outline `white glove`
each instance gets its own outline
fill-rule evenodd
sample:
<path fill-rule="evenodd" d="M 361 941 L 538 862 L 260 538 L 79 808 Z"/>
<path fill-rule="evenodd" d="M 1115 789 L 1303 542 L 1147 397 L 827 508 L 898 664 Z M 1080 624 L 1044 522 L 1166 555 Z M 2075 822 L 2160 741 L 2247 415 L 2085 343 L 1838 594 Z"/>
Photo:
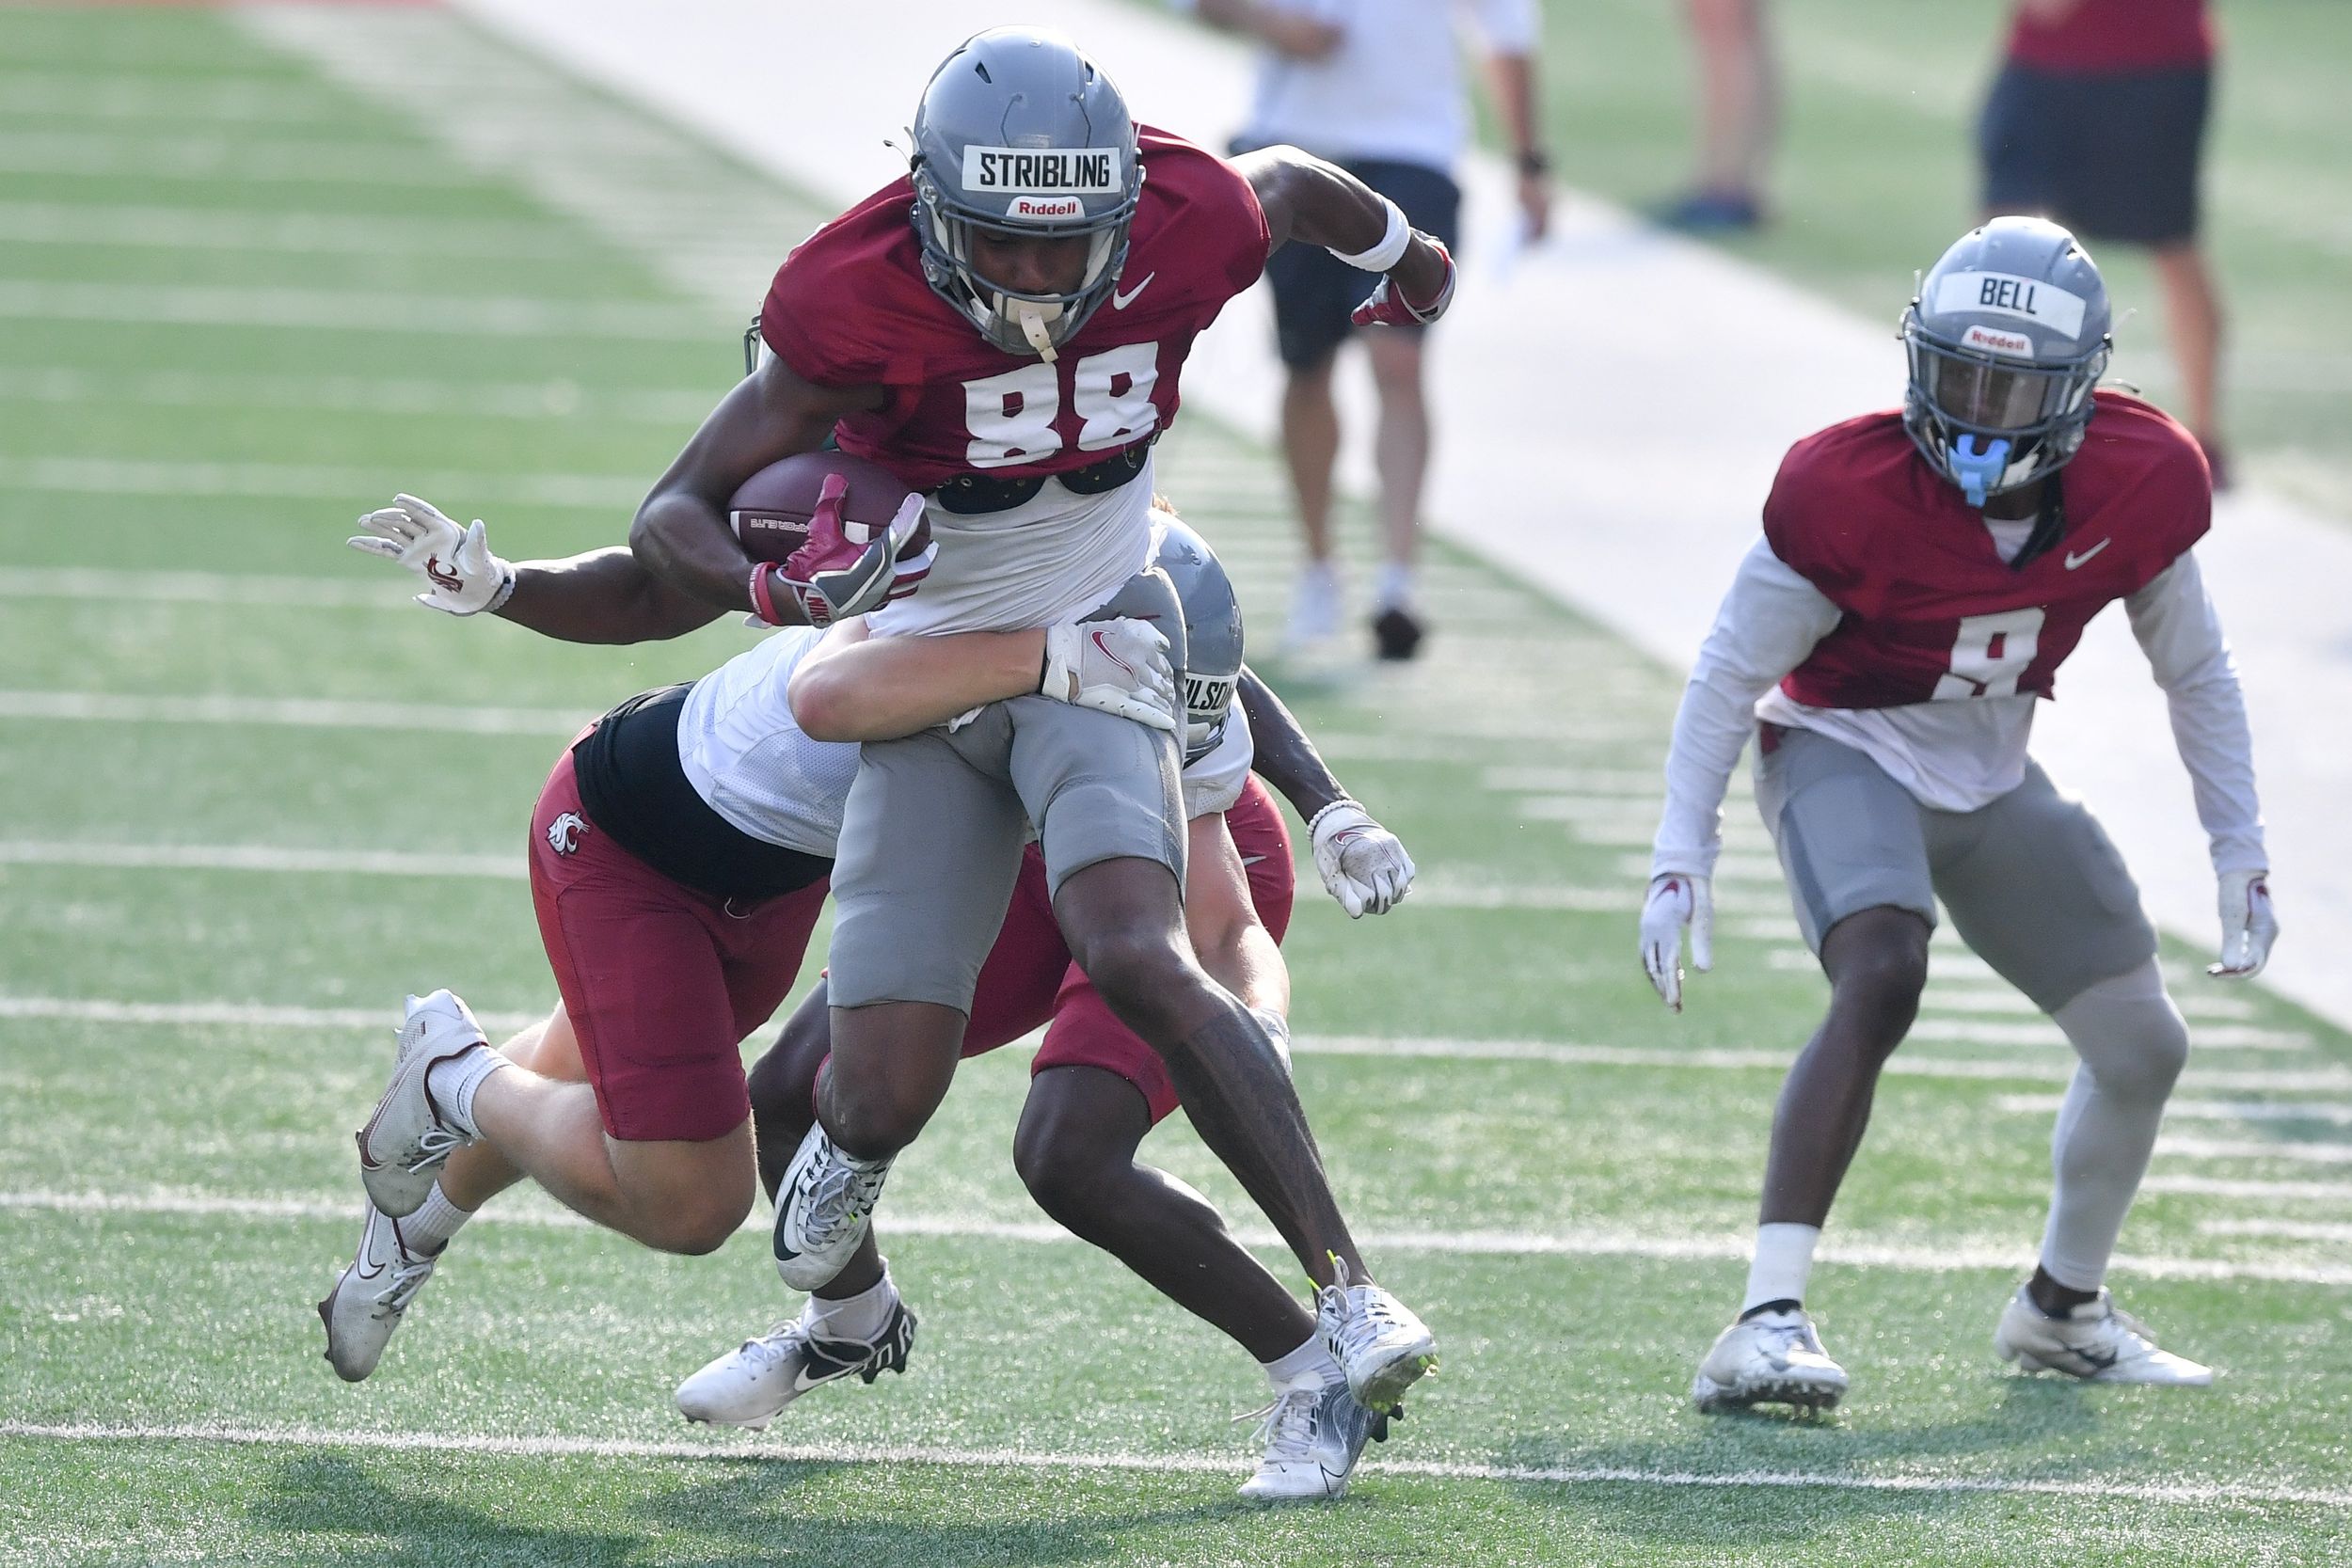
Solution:
<path fill-rule="evenodd" d="M 417 603 L 461 617 L 499 608 L 513 592 L 516 569 L 488 549 L 485 523 L 478 519 L 464 529 L 429 502 L 405 493 L 397 496 L 393 506 L 370 513 L 358 521 L 364 533 L 348 538 L 348 546 L 401 564 L 423 578 L 428 590 L 416 595 Z"/>
<path fill-rule="evenodd" d="M 2208 967 L 2208 976 L 2229 979 L 2248 979 L 2261 973 L 2280 930 L 2266 880 L 2267 871 L 2225 873 L 2219 879 L 2218 903 L 2222 931 L 2219 961 Z"/>
<path fill-rule="evenodd" d="M 1121 617 L 1049 627 L 1046 634 L 1045 657 L 1039 689 L 1041 695 L 1134 721 L 1152 728 L 1171 733 L 1178 728 L 1178 705 L 1165 634 L 1142 620 Z"/>
<path fill-rule="evenodd" d="M 1690 934 L 1690 952 L 1692 968 L 1702 973 L 1711 970 L 1711 890 L 1709 879 L 1673 872 L 1652 879 L 1640 921 L 1642 963 L 1649 980 L 1670 1010 L 1680 1012 L 1683 972 L 1681 965 L 1682 936 L 1686 927 Z"/>
<path fill-rule="evenodd" d="M 1376 821 L 1355 800 L 1343 798 L 1319 809 L 1309 824 L 1314 863 L 1327 890 L 1351 918 L 1385 913 L 1408 895 L 1416 867 L 1399 839 Z"/>

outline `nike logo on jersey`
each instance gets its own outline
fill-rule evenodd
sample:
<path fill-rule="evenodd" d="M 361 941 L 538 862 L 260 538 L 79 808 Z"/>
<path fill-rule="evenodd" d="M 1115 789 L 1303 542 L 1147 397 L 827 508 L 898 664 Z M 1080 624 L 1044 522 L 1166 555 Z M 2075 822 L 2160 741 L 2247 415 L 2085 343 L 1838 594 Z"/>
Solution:
<path fill-rule="evenodd" d="M 1132 290 L 1121 291 L 1115 289 L 1111 301 L 1114 310 L 1123 310 L 1150 285 L 1156 276 L 1155 271 L 1137 283 Z"/>
<path fill-rule="evenodd" d="M 1244 867 L 1253 866 L 1263 862 L 1267 857 L 1263 854 L 1241 855 L 1239 863 Z"/>
<path fill-rule="evenodd" d="M 2104 538 L 2089 549 L 2079 553 L 2070 552 L 2065 556 L 2063 563 L 2066 570 L 2071 571 L 2077 569 L 2103 551 L 2111 542 L 2111 538 Z"/>

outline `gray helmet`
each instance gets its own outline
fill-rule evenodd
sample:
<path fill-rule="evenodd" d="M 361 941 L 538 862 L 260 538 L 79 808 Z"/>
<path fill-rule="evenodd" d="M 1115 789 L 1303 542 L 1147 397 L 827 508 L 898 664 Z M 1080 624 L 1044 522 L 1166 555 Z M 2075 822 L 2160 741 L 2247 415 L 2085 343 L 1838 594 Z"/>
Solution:
<path fill-rule="evenodd" d="M 2112 309 L 2095 262 L 2065 229 L 2043 218 L 2004 215 L 1964 234 L 1929 271 L 1899 325 L 1909 362 L 1904 426 L 1932 468 L 1963 490 L 1971 505 L 2037 482 L 2063 467 L 2078 451 L 2093 409 L 2092 389 L 2108 364 Z"/>
<path fill-rule="evenodd" d="M 917 198 L 913 215 L 929 285 L 1000 349 L 1051 359 L 1117 286 L 1143 181 L 1136 134 L 1119 88 L 1073 41 L 1048 29 L 1010 25 L 976 34 L 943 62 L 927 87 L 914 121 L 911 172 Z M 972 234 L 978 230 L 1010 235 L 1090 238 L 1085 270 L 1075 292 L 1040 295 L 1013 291 L 979 273 L 973 261 Z"/>
<path fill-rule="evenodd" d="M 1182 603 L 1188 651 L 1184 675 L 1186 716 L 1184 758 L 1188 764 L 1209 753 L 1222 739 L 1244 661 L 1244 634 L 1240 608 L 1230 578 L 1204 538 L 1165 510 L 1156 518 L 1166 526 L 1153 563 L 1168 575 Z"/>

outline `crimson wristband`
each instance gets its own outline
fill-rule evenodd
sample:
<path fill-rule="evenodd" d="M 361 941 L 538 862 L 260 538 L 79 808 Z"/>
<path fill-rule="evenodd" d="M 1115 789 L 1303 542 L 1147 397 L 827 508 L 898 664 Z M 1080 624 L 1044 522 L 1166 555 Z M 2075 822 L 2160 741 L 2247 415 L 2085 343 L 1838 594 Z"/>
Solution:
<path fill-rule="evenodd" d="M 786 624 L 776 613 L 768 581 L 769 574 L 774 569 L 771 563 L 760 562 L 755 564 L 749 579 L 749 592 L 754 613 L 770 626 L 782 626 Z"/>

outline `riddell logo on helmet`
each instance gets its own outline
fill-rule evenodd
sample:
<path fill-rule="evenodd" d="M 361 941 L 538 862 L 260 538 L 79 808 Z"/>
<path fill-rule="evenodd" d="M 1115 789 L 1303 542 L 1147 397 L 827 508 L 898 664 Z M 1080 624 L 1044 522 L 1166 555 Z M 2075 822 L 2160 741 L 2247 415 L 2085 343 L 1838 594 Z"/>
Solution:
<path fill-rule="evenodd" d="M 2027 335 L 2006 332 L 1979 325 L 1971 325 L 1961 339 L 1963 346 L 2002 355 L 2028 358 L 2035 357 L 2035 345 Z"/>
<path fill-rule="evenodd" d="M 1007 217 L 1044 220 L 1083 217 L 1086 213 L 1084 201 L 1075 197 L 1050 198 L 1016 197 L 1008 204 Z"/>

